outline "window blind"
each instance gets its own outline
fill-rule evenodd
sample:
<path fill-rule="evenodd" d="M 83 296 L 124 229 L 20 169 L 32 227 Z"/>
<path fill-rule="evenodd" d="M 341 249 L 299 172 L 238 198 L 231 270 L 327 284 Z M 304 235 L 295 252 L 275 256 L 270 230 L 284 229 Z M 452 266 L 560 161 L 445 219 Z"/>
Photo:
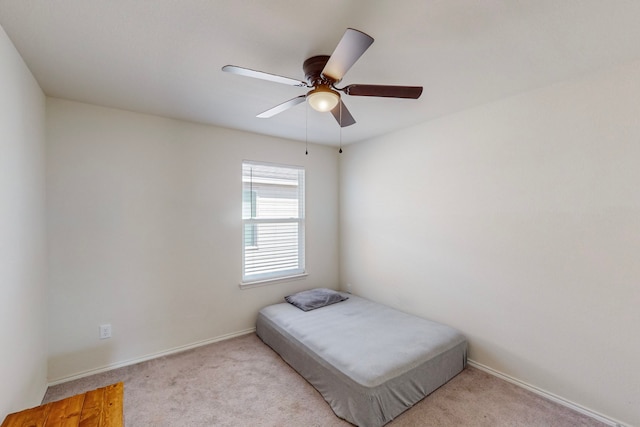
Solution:
<path fill-rule="evenodd" d="M 243 227 L 243 283 L 286 277 L 304 273 L 304 217 L 304 169 L 300 167 L 277 165 L 244 161 L 242 177 L 243 187 L 243 205 L 242 209 Z"/>

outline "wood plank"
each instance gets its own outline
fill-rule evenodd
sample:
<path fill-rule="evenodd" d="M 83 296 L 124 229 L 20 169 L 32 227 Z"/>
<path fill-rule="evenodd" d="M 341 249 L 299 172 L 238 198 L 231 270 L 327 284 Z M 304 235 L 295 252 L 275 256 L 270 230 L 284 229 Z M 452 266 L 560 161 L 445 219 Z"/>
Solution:
<path fill-rule="evenodd" d="M 43 427 L 52 404 L 46 404 L 19 412 L 9 414 L 5 419 L 1 426 L 2 427 Z"/>
<path fill-rule="evenodd" d="M 85 394 L 81 394 L 52 403 L 51 409 L 44 425 L 44 427 L 77 427 L 80 417 L 80 415 L 85 397 Z"/>
<path fill-rule="evenodd" d="M 124 427 L 123 404 L 124 384 L 120 382 L 112 385 L 26 410 L 8 415 L 0 427 Z"/>
<path fill-rule="evenodd" d="M 81 427 L 97 427 L 101 424 L 104 402 L 105 390 L 104 388 L 100 388 L 86 393 L 84 402 L 78 426 Z"/>
<path fill-rule="evenodd" d="M 124 387 L 122 382 L 120 382 L 115 384 L 105 387 L 104 403 L 102 415 L 103 415 L 101 426 L 118 427 L 124 427 L 123 406 L 123 401 Z"/>

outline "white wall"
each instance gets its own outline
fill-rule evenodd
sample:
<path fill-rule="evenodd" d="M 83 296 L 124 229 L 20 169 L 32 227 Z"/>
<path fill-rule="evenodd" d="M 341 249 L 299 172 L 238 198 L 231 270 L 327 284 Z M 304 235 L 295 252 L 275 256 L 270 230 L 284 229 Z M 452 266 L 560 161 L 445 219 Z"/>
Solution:
<path fill-rule="evenodd" d="M 32 75 L 2 28 L 0 27 L 0 381 L 0 421 L 9 413 L 39 404 L 46 389 L 46 351 L 45 322 L 46 300 L 46 252 L 44 170 L 45 142 L 44 138 L 45 118 L 45 97 Z"/>
<path fill-rule="evenodd" d="M 338 287 L 338 162 L 336 149 L 312 145 L 306 157 L 303 144 L 268 137 L 51 98 L 47 102 L 47 158 L 48 224 L 50 235 L 49 349 L 49 380 L 54 381 L 94 369 L 126 362 L 183 346 L 252 329 L 258 308 L 281 300 L 288 293 L 317 286 Z M 241 161 L 245 159 L 306 166 L 307 201 L 307 279 L 241 290 Z M 112 323 L 113 338 L 98 340 L 98 324 Z"/>
<path fill-rule="evenodd" d="M 348 147 L 340 161 L 341 287 L 351 284 L 355 293 L 458 327 L 470 340 L 470 359 L 591 410 L 634 426 L 640 423 L 640 320 L 640 62 L 632 64 L 493 103 Z"/>

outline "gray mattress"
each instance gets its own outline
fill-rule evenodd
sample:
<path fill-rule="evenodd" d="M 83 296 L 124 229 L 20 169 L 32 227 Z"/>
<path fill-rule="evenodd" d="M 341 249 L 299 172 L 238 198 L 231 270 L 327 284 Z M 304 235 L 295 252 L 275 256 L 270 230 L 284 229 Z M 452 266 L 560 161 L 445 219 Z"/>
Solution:
<path fill-rule="evenodd" d="M 464 369 L 466 362 L 467 342 L 463 335 L 451 327 L 408 314 L 354 295 L 344 294 L 350 296 L 348 300 L 311 311 L 305 312 L 287 303 L 274 304 L 259 311 L 256 327 L 257 335 L 320 392 L 337 416 L 359 426 L 375 427 L 384 425 L 455 376 Z"/>

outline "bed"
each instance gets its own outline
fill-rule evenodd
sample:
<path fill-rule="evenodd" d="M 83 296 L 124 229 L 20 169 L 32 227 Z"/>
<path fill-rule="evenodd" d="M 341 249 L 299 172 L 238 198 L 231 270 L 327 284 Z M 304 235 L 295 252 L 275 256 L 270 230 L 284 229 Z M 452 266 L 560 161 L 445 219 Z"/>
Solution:
<path fill-rule="evenodd" d="M 265 307 L 259 312 L 256 325 L 256 334 L 313 386 L 319 391 L 337 416 L 359 426 L 376 427 L 384 425 L 458 374 L 466 365 L 467 341 L 461 333 L 448 326 L 408 314 L 354 295 L 321 289 L 306 292 L 333 292 L 338 300 L 308 311 L 303 310 L 287 302 Z"/>

